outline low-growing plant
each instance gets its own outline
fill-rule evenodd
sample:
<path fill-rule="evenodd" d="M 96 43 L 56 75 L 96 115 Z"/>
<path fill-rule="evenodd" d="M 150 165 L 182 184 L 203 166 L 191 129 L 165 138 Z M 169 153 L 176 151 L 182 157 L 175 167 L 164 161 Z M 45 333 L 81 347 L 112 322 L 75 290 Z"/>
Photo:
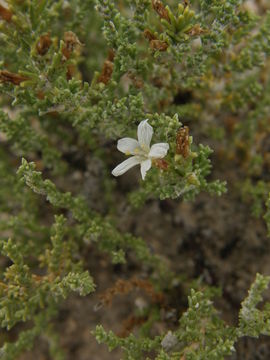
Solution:
<path fill-rule="evenodd" d="M 207 285 L 202 278 L 192 279 L 176 272 L 164 254 L 157 254 L 143 238 L 128 231 L 118 215 L 118 200 L 124 203 L 133 218 L 148 203 L 170 201 L 178 202 L 195 200 L 202 193 L 213 196 L 224 196 L 227 191 L 248 206 L 254 215 L 265 219 L 269 236 L 270 228 L 269 136 L 270 78 L 270 12 L 254 1 L 234 0 L 167 0 L 126 0 L 122 1 L 102 0 L 6 0 L 0 2 L 0 171 L 0 252 L 0 321 L 2 329 L 0 354 L 3 360 L 19 359 L 22 353 L 31 349 L 41 336 L 47 340 L 51 359 L 65 359 L 66 354 L 59 344 L 59 336 L 55 325 L 64 301 L 73 293 L 91 297 L 96 290 L 95 279 L 88 266 L 92 252 L 86 252 L 90 247 L 115 264 L 134 264 L 147 275 L 147 280 L 140 275 L 126 280 L 120 279 L 100 296 L 99 306 L 105 309 L 115 295 L 127 296 L 131 291 L 142 291 L 149 301 L 126 320 L 123 332 L 119 335 L 97 323 L 89 338 L 95 336 L 98 343 L 105 343 L 110 350 L 120 348 L 125 359 L 182 359 L 224 359 L 235 352 L 235 347 L 241 338 L 270 335 L 270 303 L 259 306 L 270 281 L 270 276 L 258 274 L 240 308 L 237 325 L 225 322 L 214 300 L 223 295 L 219 288 Z M 179 303 L 187 302 L 178 315 L 178 324 L 167 319 L 162 331 L 156 332 L 156 324 L 163 322 L 173 290 L 180 281 L 184 289 L 179 295 Z M 16 341 L 9 336 L 12 331 L 17 333 Z M 135 177 L 125 174 L 130 170 Z M 86 181 L 90 170 L 91 181 Z M 128 178 L 127 185 L 120 185 Z"/>

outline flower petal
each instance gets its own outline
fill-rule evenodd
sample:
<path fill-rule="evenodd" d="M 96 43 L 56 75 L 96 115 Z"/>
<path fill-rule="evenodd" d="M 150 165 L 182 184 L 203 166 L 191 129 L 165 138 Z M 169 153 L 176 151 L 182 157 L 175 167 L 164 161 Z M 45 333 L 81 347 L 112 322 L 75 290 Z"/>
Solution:
<path fill-rule="evenodd" d="M 151 167 L 152 163 L 150 159 L 146 159 L 148 160 L 143 160 L 145 161 L 141 162 L 141 172 L 142 178 L 144 181 L 146 174 L 146 173 Z"/>
<path fill-rule="evenodd" d="M 145 120 L 139 123 L 137 134 L 139 143 L 143 150 L 149 150 L 151 141 L 153 134 L 153 127 L 148 124 L 148 120 Z"/>
<path fill-rule="evenodd" d="M 113 169 L 112 174 L 115 176 L 119 176 L 123 174 L 131 168 L 141 163 L 141 158 L 136 156 L 133 156 L 129 158 L 121 163 Z"/>
<path fill-rule="evenodd" d="M 158 143 L 153 145 L 152 145 L 149 153 L 148 156 L 152 158 L 163 158 L 165 157 L 167 153 L 169 148 L 169 144 L 167 143 Z"/>
<path fill-rule="evenodd" d="M 117 148 L 118 150 L 127 155 L 131 155 L 130 154 L 134 155 L 135 153 L 135 149 L 139 149 L 140 147 L 138 141 L 132 138 L 123 138 L 119 140 L 118 139 Z"/>

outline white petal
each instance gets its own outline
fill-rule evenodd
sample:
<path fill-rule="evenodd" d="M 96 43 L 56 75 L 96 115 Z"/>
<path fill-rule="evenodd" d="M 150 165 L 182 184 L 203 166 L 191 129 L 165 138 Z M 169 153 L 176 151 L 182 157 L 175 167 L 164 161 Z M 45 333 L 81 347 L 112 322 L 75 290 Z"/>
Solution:
<path fill-rule="evenodd" d="M 140 158 L 136 156 L 132 156 L 118 165 L 118 166 L 113 169 L 112 174 L 115 176 L 119 176 L 123 174 L 131 168 L 141 163 L 141 158 Z"/>
<path fill-rule="evenodd" d="M 146 159 L 148 160 L 144 160 L 141 164 L 141 172 L 142 178 L 144 181 L 146 174 L 146 173 L 151 167 L 152 163 L 150 159 Z"/>
<path fill-rule="evenodd" d="M 167 153 L 169 148 L 169 144 L 167 143 L 158 143 L 153 145 L 152 145 L 149 153 L 148 156 L 152 158 L 163 158 L 165 157 Z"/>
<path fill-rule="evenodd" d="M 140 148 L 138 141 L 132 138 L 123 138 L 119 140 L 118 139 L 117 148 L 118 150 L 127 155 L 133 154 L 132 155 L 136 154 L 135 153 L 135 150 Z"/>
<path fill-rule="evenodd" d="M 148 124 L 148 120 L 143 120 L 145 121 L 140 122 L 137 133 L 139 142 L 141 147 L 145 150 L 150 148 L 150 145 L 153 133 L 153 127 Z"/>

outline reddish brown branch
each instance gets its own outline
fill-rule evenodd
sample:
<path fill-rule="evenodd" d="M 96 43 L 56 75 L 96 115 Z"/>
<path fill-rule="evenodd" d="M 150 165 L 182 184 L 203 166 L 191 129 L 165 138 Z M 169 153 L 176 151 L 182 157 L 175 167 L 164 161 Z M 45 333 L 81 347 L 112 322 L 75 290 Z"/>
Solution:
<path fill-rule="evenodd" d="M 180 154 L 181 155 L 185 158 L 189 155 L 189 146 L 190 148 L 189 139 L 189 129 L 187 126 L 183 126 L 185 127 L 180 128 L 177 134 L 176 141 L 176 154 Z"/>
<path fill-rule="evenodd" d="M 113 72 L 113 68 L 114 66 L 113 62 L 115 55 L 116 54 L 112 51 L 114 50 L 110 50 L 108 56 L 103 65 L 102 71 L 97 80 L 98 83 L 103 83 L 106 85 L 110 80 Z"/>
<path fill-rule="evenodd" d="M 160 17 L 160 18 L 164 19 L 169 22 L 170 22 L 168 11 L 165 7 L 163 3 L 159 0 L 152 0 L 152 4 L 153 8 L 157 13 Z"/>
<path fill-rule="evenodd" d="M 43 56 L 44 55 L 47 53 L 52 43 L 52 41 L 49 33 L 41 36 L 40 37 L 36 45 L 36 49 L 39 55 Z"/>
<path fill-rule="evenodd" d="M 24 76 L 14 73 L 12 73 L 6 70 L 1 70 L 0 73 L 0 82 L 5 83 L 11 83 L 15 85 L 19 85 L 24 81 L 28 80 L 28 78 Z"/>
<path fill-rule="evenodd" d="M 140 289 L 144 291 L 151 299 L 152 303 L 163 303 L 164 299 L 163 294 L 156 292 L 152 284 L 148 280 L 144 280 L 136 278 L 133 278 L 129 280 L 123 280 L 121 279 L 116 282 L 114 286 L 106 290 L 100 297 L 102 304 L 107 305 L 111 305 L 114 296 L 119 295 L 125 295 L 136 289 Z"/>
<path fill-rule="evenodd" d="M 6 21 L 9 22 L 11 22 L 12 18 L 12 14 L 13 15 L 11 11 L 0 4 L 0 18 L 1 18 Z"/>

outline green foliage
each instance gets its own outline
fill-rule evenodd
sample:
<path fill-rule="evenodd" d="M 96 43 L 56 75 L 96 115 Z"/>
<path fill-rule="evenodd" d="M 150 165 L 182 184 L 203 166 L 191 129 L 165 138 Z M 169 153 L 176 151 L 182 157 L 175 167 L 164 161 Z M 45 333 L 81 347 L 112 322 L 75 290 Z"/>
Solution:
<path fill-rule="evenodd" d="M 76 230 L 77 236 L 85 242 L 96 242 L 102 251 L 106 251 L 111 253 L 113 263 L 121 263 L 125 262 L 125 251 L 132 249 L 140 260 L 151 266 L 154 265 L 157 271 L 163 272 L 165 266 L 159 258 L 151 254 L 144 241 L 129 234 L 121 234 L 109 219 L 104 218 L 95 212 L 89 209 L 85 200 L 80 197 L 73 197 L 70 192 L 65 193 L 61 193 L 51 181 L 42 179 L 41 172 L 35 171 L 35 163 L 29 163 L 23 158 L 22 164 L 17 173 L 27 185 L 36 193 L 44 196 L 54 207 L 69 210 L 73 217 L 78 223 Z M 57 258 L 54 260 L 57 262 Z"/>
<path fill-rule="evenodd" d="M 264 205 L 267 199 L 267 197 L 269 193 L 270 187 L 270 183 L 261 180 L 259 181 L 254 185 L 252 183 L 250 179 L 247 179 L 244 184 L 240 184 L 242 185 L 242 189 L 241 189 L 244 199 L 245 200 L 251 202 L 253 214 L 257 217 L 261 217 L 264 212 Z"/>
<path fill-rule="evenodd" d="M 182 40 L 182 36 L 190 30 L 191 30 L 192 26 L 192 18 L 193 20 L 195 14 L 194 11 L 190 10 L 188 6 L 184 7 L 184 5 L 180 4 L 178 4 L 178 10 L 176 15 L 174 15 L 170 8 L 168 6 L 164 9 L 167 9 L 168 19 L 161 19 L 162 24 L 166 27 L 166 32 L 173 40 L 180 41 Z M 188 35 L 184 36 L 188 39 Z"/>
<path fill-rule="evenodd" d="M 242 302 L 241 307 L 242 305 L 239 315 L 239 333 L 243 336 L 249 336 L 258 337 L 259 333 L 268 335 L 270 330 L 269 323 L 269 318 L 270 314 L 268 305 L 262 310 L 257 309 L 256 306 L 263 300 L 262 295 L 263 291 L 267 289 L 270 281 L 270 277 L 265 277 L 257 273 L 256 281 L 252 285 L 248 295 L 246 299 Z"/>
<path fill-rule="evenodd" d="M 269 61 L 270 49 L 270 12 L 254 14 L 243 0 L 191 0 L 189 5 L 175 0 L 162 1 L 138 0 L 113 1 L 109 0 L 33 1 L 8 0 L 0 4 L 0 231 L 1 268 L 0 273 L 0 324 L 7 332 L 18 324 L 23 326 L 16 342 L 5 342 L 0 351 L 1 359 L 10 360 L 18 358 L 22 352 L 31 348 L 36 338 L 42 335 L 47 339 L 52 359 L 64 359 L 53 324 L 63 301 L 74 292 L 85 297 L 95 290 L 94 280 L 88 270 L 84 249 L 89 245 L 110 256 L 112 263 L 128 263 L 131 255 L 147 273 L 154 287 L 164 292 L 177 276 L 168 268 L 168 264 L 139 237 L 125 232 L 114 205 L 118 200 L 118 191 L 122 191 L 121 182 L 114 180 L 110 172 L 117 162 L 116 140 L 126 137 L 135 138 L 138 124 L 146 118 L 154 129 L 153 143 L 164 142 L 169 143 L 169 150 L 164 160 L 153 162 L 144 182 L 134 180 L 135 185 L 128 188 L 128 201 L 137 208 L 150 199 L 193 200 L 202 192 L 220 196 L 226 192 L 226 181 L 217 179 L 212 173 L 212 160 L 219 171 L 234 165 L 237 181 L 228 179 L 230 190 L 250 204 L 254 215 L 264 216 L 270 233 L 269 166 L 269 115 L 270 93 Z M 210 289 L 192 290 L 188 298 L 188 308 L 180 317 L 178 328 L 153 337 L 149 335 L 152 325 L 161 318 L 158 305 L 147 308 L 148 322 L 141 327 L 138 337 L 132 334 L 123 339 L 97 325 L 95 334 L 98 342 L 107 344 L 110 350 L 121 346 L 126 359 L 142 359 L 155 352 L 156 359 L 222 359 L 233 352 L 237 340 L 243 336 L 269 335 L 269 304 L 259 310 L 257 306 L 270 279 L 258 274 L 248 296 L 242 303 L 237 327 L 230 326 L 223 321 L 213 303 L 214 292 Z M 86 174 L 95 162 L 101 165 L 95 176 L 101 187 L 105 205 L 101 211 L 91 197 L 96 189 L 85 181 Z M 219 140 L 216 153 L 209 146 Z M 90 187 L 90 196 L 83 190 Z"/>
<path fill-rule="evenodd" d="M 32 124 L 29 121 L 31 120 L 21 114 L 12 119 L 4 111 L 0 111 L 0 129 L 2 133 L 7 137 L 8 142 L 14 146 L 16 151 L 23 155 L 33 152 L 42 152 L 42 157 L 45 166 L 50 167 L 57 167 L 59 171 L 64 164 L 61 160 L 61 154 L 56 149 L 52 147 L 49 140 L 47 136 L 41 133 L 39 133 L 34 129 Z"/>
<path fill-rule="evenodd" d="M 258 303 L 262 301 L 262 294 L 267 288 L 270 282 L 270 278 L 257 274 L 256 278 L 250 289 L 247 297 L 242 303 L 239 315 L 239 325 L 236 327 L 230 326 L 221 319 L 219 311 L 215 308 L 212 299 L 215 292 L 207 290 L 201 291 L 196 291 L 192 289 L 188 301 L 188 308 L 180 317 L 178 329 L 173 332 L 170 331 L 163 335 L 152 338 L 142 338 L 131 335 L 126 338 L 119 338 L 112 332 L 106 332 L 101 325 L 97 327 L 94 333 L 98 342 L 106 344 L 110 351 L 120 346 L 124 353 L 125 359 L 133 360 L 142 359 L 149 359 L 147 353 L 155 351 L 155 360 L 172 360 L 182 358 L 198 360 L 200 359 L 221 360 L 235 351 L 234 346 L 238 339 L 244 336 L 250 336 L 257 337 L 261 334 L 269 334 L 269 320 L 270 316 L 268 303 L 265 305 L 265 309 L 260 310 L 256 308 Z"/>
<path fill-rule="evenodd" d="M 268 232 L 268 236 L 270 236 L 270 195 L 269 193 L 268 198 L 266 204 L 267 211 L 266 212 L 264 216 L 265 221 L 266 221 Z"/>
<path fill-rule="evenodd" d="M 29 330 L 20 333 L 18 340 L 14 343 L 5 343 L 3 347 L 1 349 L 1 357 L 6 360 L 10 360 L 14 359 L 19 356 L 22 351 L 29 350 L 33 345 L 34 341 L 38 335 L 40 335 L 48 325 L 46 321 L 47 315 L 42 314 L 42 315 L 35 316 L 33 320 L 35 325 Z"/>
<path fill-rule="evenodd" d="M 21 248 L 10 239 L 1 243 L 1 251 L 3 255 L 9 257 L 12 263 L 5 271 L 2 275 L 1 290 L 1 315 L 0 313 L 1 326 L 9 329 L 14 326 L 17 322 L 30 320 L 36 313 L 46 306 L 50 306 L 65 298 L 71 291 L 75 291 L 82 295 L 86 295 L 94 290 L 94 285 L 92 280 L 88 273 L 83 271 L 80 263 L 76 263 L 72 258 L 72 253 L 65 252 L 60 256 L 64 258 L 59 260 L 59 254 L 57 257 L 57 247 L 62 246 L 61 229 L 58 229 L 56 234 L 52 238 L 52 249 L 47 251 L 49 256 L 46 260 L 47 264 L 47 273 L 43 276 L 37 275 L 31 271 L 29 266 L 25 260 L 23 254 L 23 247 Z M 53 229 L 59 226 L 59 222 L 64 218 L 56 218 L 56 224 Z M 44 261 L 41 261 L 41 267 L 45 267 Z M 56 243 L 56 235 L 58 239 Z"/>

